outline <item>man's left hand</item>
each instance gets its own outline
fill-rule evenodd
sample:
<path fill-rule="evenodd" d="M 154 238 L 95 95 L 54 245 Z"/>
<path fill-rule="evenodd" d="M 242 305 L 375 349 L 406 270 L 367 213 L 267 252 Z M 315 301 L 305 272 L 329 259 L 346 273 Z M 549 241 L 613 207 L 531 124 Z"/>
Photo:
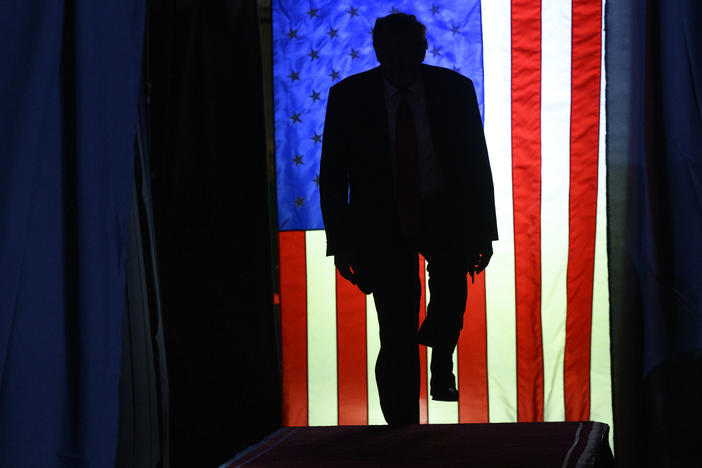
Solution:
<path fill-rule="evenodd" d="M 478 274 L 482 272 L 487 266 L 492 256 L 493 252 L 492 246 L 492 242 L 488 241 L 487 243 L 480 247 L 477 251 L 473 260 L 472 267 L 474 274 Z"/>

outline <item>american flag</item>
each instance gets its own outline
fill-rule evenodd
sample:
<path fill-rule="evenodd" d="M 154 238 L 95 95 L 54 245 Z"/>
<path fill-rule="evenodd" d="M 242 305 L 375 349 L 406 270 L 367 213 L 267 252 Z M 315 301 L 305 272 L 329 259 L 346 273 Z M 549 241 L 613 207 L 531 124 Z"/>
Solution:
<path fill-rule="evenodd" d="M 373 369 L 379 346 L 377 319 L 372 297 L 365 296 L 335 273 L 332 257 L 326 257 L 317 183 L 328 88 L 345 77 L 378 66 L 372 47 L 372 27 L 376 18 L 395 12 L 412 13 L 427 26 L 428 49 L 425 63 L 453 69 L 473 79 L 483 117 L 494 182 L 499 236 L 490 265 L 470 286 L 465 322 L 454 360 L 460 395 L 458 403 L 435 402 L 427 398 L 427 364 L 431 351 L 421 347 L 422 365 L 421 422 L 430 423 L 595 420 L 612 424 L 609 340 L 609 313 L 606 230 L 603 0 L 398 0 L 394 2 L 359 0 L 273 0 L 276 169 L 278 198 L 284 425 L 383 424 Z M 420 316 L 424 316 L 429 290 L 424 287 Z"/>

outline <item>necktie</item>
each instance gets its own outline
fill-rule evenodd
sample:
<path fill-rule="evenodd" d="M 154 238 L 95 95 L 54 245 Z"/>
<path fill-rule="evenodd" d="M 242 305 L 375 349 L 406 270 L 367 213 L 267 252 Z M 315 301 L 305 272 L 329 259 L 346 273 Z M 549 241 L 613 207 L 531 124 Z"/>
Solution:
<path fill-rule="evenodd" d="M 396 125 L 396 190 L 398 217 L 402 231 L 410 237 L 414 237 L 418 232 L 420 204 L 420 187 L 416 128 L 410 105 L 407 98 L 407 91 L 403 89 L 397 110 Z"/>

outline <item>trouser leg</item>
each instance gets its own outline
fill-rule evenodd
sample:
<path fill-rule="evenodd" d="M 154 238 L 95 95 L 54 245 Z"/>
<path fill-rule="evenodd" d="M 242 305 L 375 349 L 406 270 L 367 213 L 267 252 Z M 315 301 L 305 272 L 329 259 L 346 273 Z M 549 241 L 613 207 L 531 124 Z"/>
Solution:
<path fill-rule="evenodd" d="M 463 325 L 463 316 L 465 311 L 467 296 L 467 281 L 465 268 L 462 264 L 450 261 L 430 259 L 428 263 L 429 286 L 430 298 L 427 308 L 427 319 L 431 321 L 435 332 L 436 342 L 434 346 L 445 350 L 449 349 L 453 352 Z"/>
<path fill-rule="evenodd" d="M 419 422 L 419 401 L 420 379 L 419 351 L 416 339 L 420 298 L 421 293 L 418 272 L 418 260 L 416 251 L 409 250 L 397 252 L 383 275 L 383 279 L 375 288 L 373 294 L 378 315 L 380 338 L 380 349 L 375 368 L 376 378 L 382 411 L 387 422 L 392 425 L 403 424 L 415 424 Z"/>
<path fill-rule="evenodd" d="M 418 244 L 419 250 L 427 260 L 427 271 L 429 278 L 429 286 L 430 298 L 427 309 L 427 316 L 419 333 L 419 342 L 433 348 L 440 347 L 439 355 L 443 356 L 448 350 L 452 352 L 457 342 L 462 325 L 467 295 L 467 284 L 466 279 L 469 265 L 465 235 L 458 220 L 454 218 L 456 212 L 455 201 L 449 196 L 444 194 L 435 196 L 424 200 L 423 208 L 424 220 Z"/>
<path fill-rule="evenodd" d="M 455 216 L 458 210 L 453 199 L 445 193 L 423 200 L 423 222 L 418 244 L 419 250 L 427 260 L 427 271 L 429 278 L 429 302 L 427 308 L 427 316 L 418 334 L 418 341 L 422 344 L 432 347 L 431 369 L 432 375 L 432 389 L 435 383 L 442 387 L 455 386 L 455 378 L 452 372 L 453 365 L 452 358 L 462 326 L 467 296 L 467 277 L 469 265 L 468 249 L 462 224 Z"/>
<path fill-rule="evenodd" d="M 432 356 L 430 365 L 433 384 L 437 379 L 443 383 L 455 386 L 455 378 L 452 372 L 453 365 L 452 358 L 463 323 L 463 317 L 466 305 L 467 293 L 466 269 L 461 263 L 439 259 L 430 260 L 428 265 L 430 299 L 427 310 L 427 318 L 430 322 L 434 331 L 434 343 L 432 347 Z"/>
<path fill-rule="evenodd" d="M 449 347 L 433 346 L 432 350 L 430 367 L 431 373 L 431 377 L 430 384 L 432 388 L 435 386 L 456 386 L 455 376 L 453 373 L 453 362 L 452 357 L 456 346 Z"/>

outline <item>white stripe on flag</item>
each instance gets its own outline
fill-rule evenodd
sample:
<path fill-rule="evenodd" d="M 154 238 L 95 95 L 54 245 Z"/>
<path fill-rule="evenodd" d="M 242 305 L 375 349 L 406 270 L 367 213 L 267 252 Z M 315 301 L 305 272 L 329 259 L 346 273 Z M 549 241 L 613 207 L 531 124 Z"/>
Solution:
<path fill-rule="evenodd" d="M 607 253 L 606 179 L 606 118 L 605 93 L 606 85 L 605 66 L 605 32 L 603 27 L 602 34 L 602 51 L 600 105 L 600 122 L 598 168 L 598 183 L 595 258 L 593 293 L 593 312 L 591 346 L 591 397 L 590 420 L 607 423 L 610 427 L 610 447 L 614 447 L 613 438 L 613 428 L 610 356 L 609 303 Z"/>
<path fill-rule="evenodd" d="M 375 374 L 375 363 L 380 349 L 379 328 L 376 309 L 372 294 L 366 297 L 367 321 L 366 319 L 367 337 L 367 350 L 368 412 L 368 425 L 379 425 L 386 424 L 380 405 L 376 379 Z"/>
<path fill-rule="evenodd" d="M 307 289 L 308 379 L 308 421 L 310 426 L 329 425 L 336 425 L 338 420 L 336 317 L 336 296 L 335 269 L 332 257 L 325 257 L 326 240 L 324 231 L 307 231 L 305 234 L 306 240 Z"/>
<path fill-rule="evenodd" d="M 487 351 L 489 414 L 489 422 L 515 422 L 517 417 L 516 366 L 516 339 L 514 241 L 512 203 L 511 118 L 511 47 L 510 0 L 486 0 L 481 2 L 483 30 L 483 44 L 485 95 L 485 132 L 494 184 L 499 240 L 494 243 L 494 254 L 486 271 Z"/>
<path fill-rule="evenodd" d="M 543 339 L 544 373 L 544 421 L 563 421 L 565 416 L 564 393 L 564 359 L 566 332 L 567 294 L 567 274 L 569 235 L 569 196 L 571 92 L 571 2 L 567 0 L 542 0 L 541 121 L 541 226 L 542 298 L 541 322 Z"/>

